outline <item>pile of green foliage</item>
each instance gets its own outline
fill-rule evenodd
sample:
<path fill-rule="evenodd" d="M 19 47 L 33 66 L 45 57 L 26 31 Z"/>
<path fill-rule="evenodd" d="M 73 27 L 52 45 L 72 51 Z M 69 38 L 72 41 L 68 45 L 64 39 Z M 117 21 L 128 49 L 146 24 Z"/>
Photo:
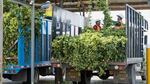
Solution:
<path fill-rule="evenodd" d="M 126 39 L 124 30 L 115 30 L 107 29 L 103 30 L 100 32 L 95 32 L 91 30 L 93 28 L 84 30 L 84 32 L 77 36 L 72 37 L 70 36 L 60 36 L 53 40 L 52 45 L 52 54 L 54 58 L 62 63 L 64 63 L 68 64 L 73 67 L 77 70 L 96 70 L 96 69 L 100 71 L 101 75 L 107 67 L 110 62 L 119 61 L 124 61 L 125 55 L 125 49 Z"/>

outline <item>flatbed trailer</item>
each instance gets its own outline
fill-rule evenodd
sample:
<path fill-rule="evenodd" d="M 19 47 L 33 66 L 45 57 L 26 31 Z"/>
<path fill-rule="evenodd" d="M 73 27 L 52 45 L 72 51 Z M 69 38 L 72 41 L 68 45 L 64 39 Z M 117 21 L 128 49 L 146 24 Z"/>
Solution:
<path fill-rule="evenodd" d="M 131 5 L 126 4 L 126 8 L 125 12 L 126 18 L 126 29 L 125 27 L 127 40 L 126 47 L 126 58 L 121 62 L 112 62 L 110 63 L 108 68 L 102 76 L 100 76 L 100 78 L 105 80 L 110 76 L 114 76 L 114 81 L 115 83 L 119 83 L 119 81 L 125 81 L 129 84 L 136 84 L 136 77 L 137 73 L 141 75 L 142 77 L 145 76 L 145 72 L 146 71 L 142 70 L 144 65 L 143 65 L 145 57 L 144 59 L 144 33 L 145 29 L 147 32 L 148 28 L 148 23 L 143 17 L 140 13 L 130 6 Z M 72 83 L 74 84 L 90 84 L 90 80 L 93 75 L 97 75 L 98 77 L 98 71 L 94 71 L 86 70 L 80 72 L 76 71 L 71 67 L 70 66 L 66 66 L 64 67 L 61 63 L 59 67 L 58 68 L 57 66 L 58 70 L 56 77 L 56 78 L 60 78 L 56 80 L 55 79 L 55 83 L 57 84 L 63 80 L 63 73 L 66 79 L 66 80 L 74 82 Z M 139 69 L 138 71 L 136 70 Z"/>
<path fill-rule="evenodd" d="M 97 75 L 97 72 L 88 70 L 84 70 L 79 72 L 74 70 L 74 69 L 66 64 L 63 64 L 56 61 L 53 61 L 51 55 L 51 42 L 56 36 L 65 35 L 75 36 L 79 34 L 81 29 L 84 28 L 85 21 L 84 17 L 65 10 L 55 6 L 53 6 L 53 14 L 52 19 L 43 19 L 42 17 L 41 21 L 40 36 L 35 38 L 35 76 L 36 74 L 35 82 L 38 82 L 39 76 L 40 75 L 44 76 L 49 75 L 54 75 L 55 77 L 55 84 L 62 84 L 63 82 L 63 77 L 68 81 L 72 81 L 73 84 L 90 84 L 90 80 L 93 75 Z M 115 74 L 117 79 L 118 73 L 115 72 L 117 71 L 123 71 L 121 70 L 127 71 L 127 75 L 130 74 L 130 78 L 128 75 L 129 84 L 136 84 L 135 77 L 136 76 L 135 65 L 143 62 L 143 28 L 147 29 L 148 25 L 147 21 L 143 18 L 143 16 L 130 6 L 126 4 L 126 32 L 125 32 L 127 36 L 126 57 L 124 62 L 116 62 L 110 63 L 110 66 L 108 70 L 106 70 L 105 74 L 100 77 L 106 79 L 111 75 L 115 76 Z M 31 72 L 30 71 L 31 66 L 30 55 L 30 41 L 26 43 L 29 45 L 24 44 L 25 40 L 24 41 L 24 37 L 21 33 L 21 28 L 19 25 L 18 29 L 20 34 L 18 39 L 18 43 L 16 44 L 18 49 L 18 54 L 17 58 L 18 64 L 16 65 L 12 65 L 10 64 L 5 67 L 4 66 L 3 72 L 4 70 L 3 74 L 4 78 L 8 78 L 15 81 L 23 81 L 23 83 L 30 84 L 29 82 L 31 81 L 30 76 Z M 25 52 L 24 49 L 28 49 L 28 52 Z"/>

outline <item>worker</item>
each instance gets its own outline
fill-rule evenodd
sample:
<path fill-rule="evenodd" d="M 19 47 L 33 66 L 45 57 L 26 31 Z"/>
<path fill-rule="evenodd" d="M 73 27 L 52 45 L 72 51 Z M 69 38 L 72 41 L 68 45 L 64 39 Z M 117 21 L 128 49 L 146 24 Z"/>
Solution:
<path fill-rule="evenodd" d="M 50 19 L 52 19 L 52 5 L 50 1 L 46 1 L 48 2 L 42 4 L 41 9 L 45 10 L 45 13 L 44 14 L 45 18 Z"/>
<path fill-rule="evenodd" d="M 101 30 L 100 21 L 101 20 L 97 20 L 95 26 L 94 24 L 93 28 L 95 31 L 100 31 Z"/>
<path fill-rule="evenodd" d="M 117 20 L 114 25 L 113 29 L 124 29 L 123 20 L 122 22 L 123 16 L 124 15 L 117 15 Z"/>

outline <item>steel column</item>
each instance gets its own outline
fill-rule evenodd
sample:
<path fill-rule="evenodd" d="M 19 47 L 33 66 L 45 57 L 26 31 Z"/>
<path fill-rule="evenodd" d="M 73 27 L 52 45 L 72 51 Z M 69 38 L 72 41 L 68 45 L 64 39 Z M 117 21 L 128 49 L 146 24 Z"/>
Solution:
<path fill-rule="evenodd" d="M 128 80 L 129 84 L 137 84 L 136 81 L 136 77 L 135 73 L 136 75 L 135 64 L 131 64 L 127 66 L 128 79 L 129 81 Z"/>
<path fill-rule="evenodd" d="M 34 48 L 35 44 L 35 31 L 34 26 L 35 22 L 34 24 L 35 19 L 34 21 L 35 17 L 35 0 L 30 1 L 32 2 L 32 8 L 31 21 L 31 84 L 34 84 L 34 55 L 35 57 L 34 53 L 35 49 L 34 51 L 35 46 Z"/>
<path fill-rule="evenodd" d="M 3 74 L 2 69 L 3 59 L 2 61 L 3 57 L 2 54 L 3 56 L 2 52 L 3 54 L 3 0 L 0 0 L 0 84 L 2 84 L 2 72 Z"/>
<path fill-rule="evenodd" d="M 59 0 L 59 7 L 63 8 L 63 6 L 64 0 Z"/>

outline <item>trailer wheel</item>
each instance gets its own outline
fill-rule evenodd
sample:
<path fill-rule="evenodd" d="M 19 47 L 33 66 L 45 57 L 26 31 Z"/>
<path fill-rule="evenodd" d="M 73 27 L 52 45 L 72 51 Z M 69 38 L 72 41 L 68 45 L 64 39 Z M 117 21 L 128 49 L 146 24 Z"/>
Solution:
<path fill-rule="evenodd" d="M 92 71 L 84 71 L 86 70 L 80 72 L 81 74 L 81 81 L 79 82 L 73 81 L 72 84 L 90 84 L 91 78 L 93 75 L 92 76 Z"/>
<path fill-rule="evenodd" d="M 146 80 L 146 76 L 142 75 L 141 78 L 144 82 Z"/>
<path fill-rule="evenodd" d="M 31 84 L 31 70 L 29 68 L 27 71 L 27 81 L 23 82 L 23 84 Z M 38 69 L 35 69 L 34 76 L 35 74 L 34 78 L 34 82 L 36 82 L 33 84 L 38 84 L 39 78 L 39 73 Z"/>
<path fill-rule="evenodd" d="M 78 84 L 78 83 L 73 81 L 72 84 Z"/>
<path fill-rule="evenodd" d="M 39 70 L 37 70 L 39 69 L 35 70 L 35 74 L 34 78 L 35 84 L 38 84 L 39 80 Z"/>
<path fill-rule="evenodd" d="M 55 68 L 55 84 L 62 84 L 63 82 L 63 75 L 62 68 Z"/>
<path fill-rule="evenodd" d="M 144 71 L 141 75 L 141 78 L 144 82 L 146 79 L 146 71 Z"/>
<path fill-rule="evenodd" d="M 109 70 L 106 70 L 104 74 L 98 77 L 103 80 L 107 80 L 109 78 L 110 74 L 109 75 Z"/>

